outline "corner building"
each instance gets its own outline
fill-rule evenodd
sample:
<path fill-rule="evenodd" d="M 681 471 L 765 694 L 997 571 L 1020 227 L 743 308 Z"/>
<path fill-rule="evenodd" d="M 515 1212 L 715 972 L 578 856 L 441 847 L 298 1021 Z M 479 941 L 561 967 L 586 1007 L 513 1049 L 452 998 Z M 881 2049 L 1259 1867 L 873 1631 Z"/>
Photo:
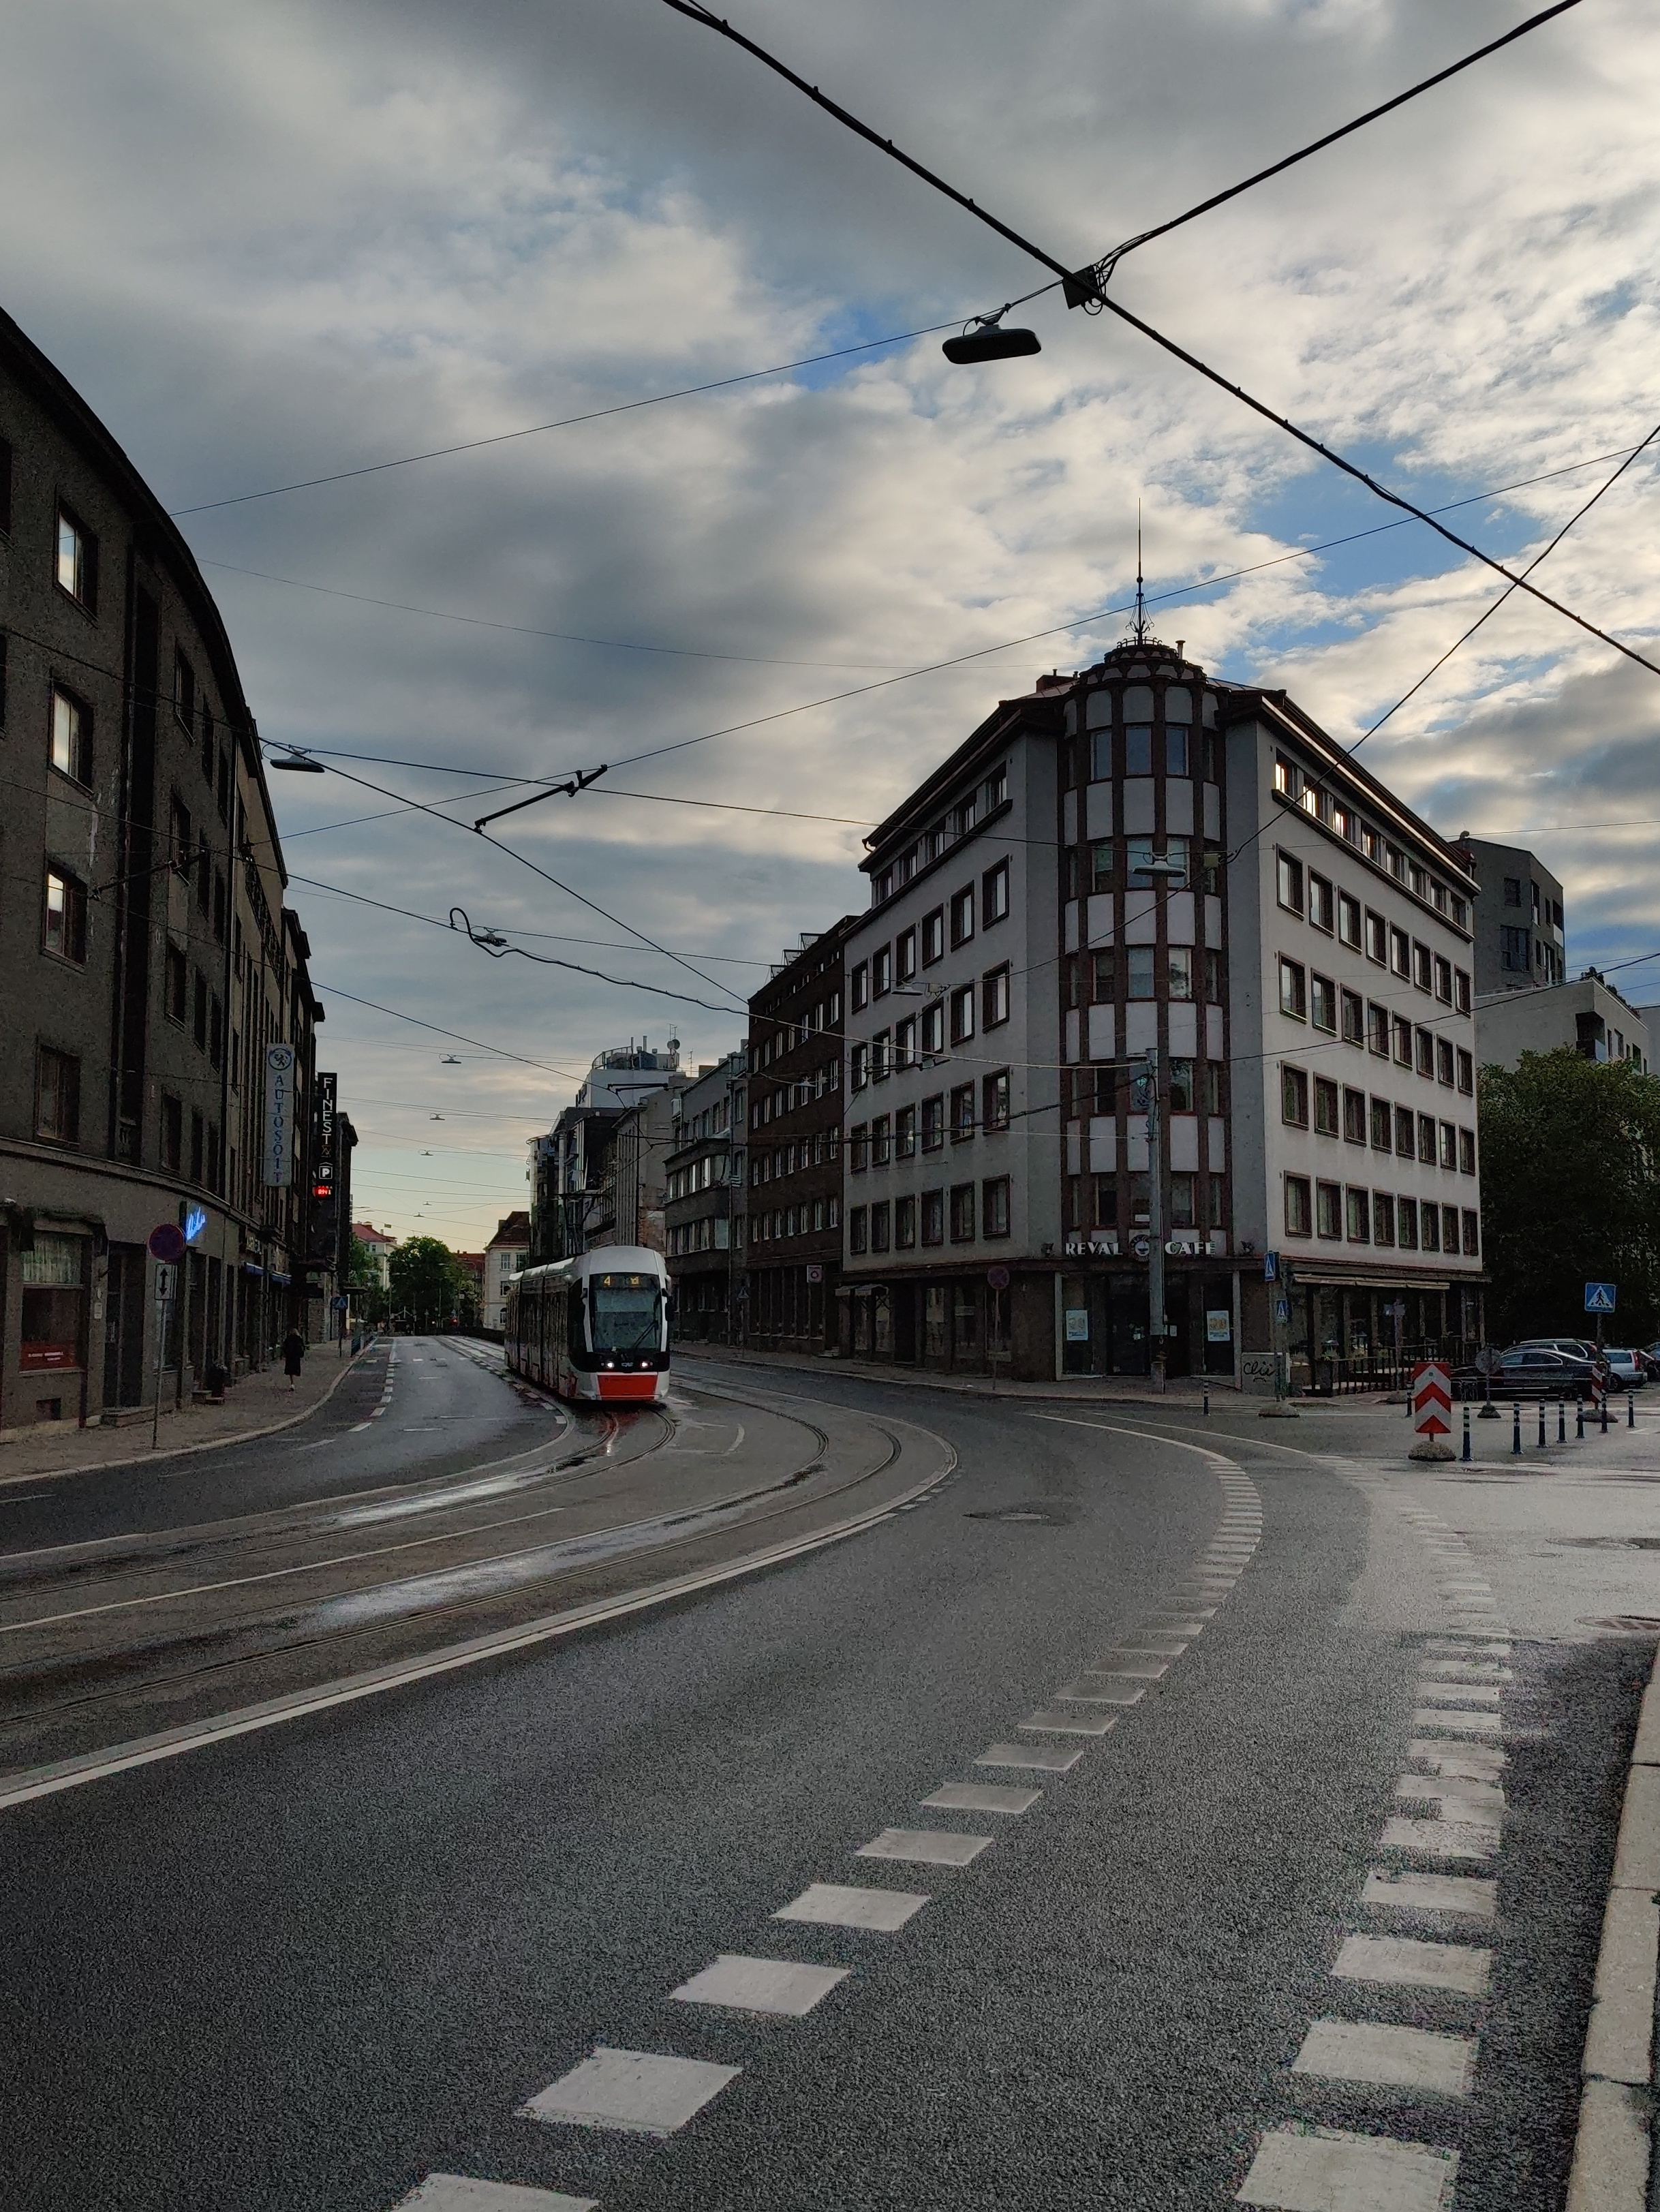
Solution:
<path fill-rule="evenodd" d="M 873 836 L 871 909 L 848 946 L 844 1347 L 859 1356 L 1031 1377 L 1148 1374 L 1153 1344 L 1149 1291 L 1154 1175 L 1161 1198 L 1166 1371 L 1272 1391 L 1277 1366 L 1294 1386 L 1330 1389 L 1373 1378 L 1426 1348 L 1457 1350 L 1480 1329 L 1470 875 L 1464 860 L 1280 694 L 1217 684 L 1175 650 L 1143 634 L 1077 677 L 1051 677 L 1000 709 Z"/>

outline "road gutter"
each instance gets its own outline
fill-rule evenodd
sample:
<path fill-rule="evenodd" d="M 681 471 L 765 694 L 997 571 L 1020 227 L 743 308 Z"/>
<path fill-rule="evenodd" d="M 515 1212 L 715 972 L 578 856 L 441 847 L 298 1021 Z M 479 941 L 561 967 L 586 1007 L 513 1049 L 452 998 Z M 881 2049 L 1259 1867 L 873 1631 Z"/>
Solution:
<path fill-rule="evenodd" d="M 1647 2212 L 1651 2154 L 1653 2033 L 1660 1944 L 1660 1676 L 1658 1655 L 1641 1710 L 1627 1779 L 1582 2067 L 1584 2086 L 1566 2212 Z"/>
<path fill-rule="evenodd" d="M 787 1562 L 871 1528 L 924 1497 L 954 1471 L 958 1455 L 946 1441 L 919 1430 L 942 1449 L 943 1458 L 923 1479 L 883 1503 L 809 1534 L 743 1557 L 398 1662 L 89 1753 L 11 1776 L 0 1788 L 0 1810 L 90 1784 L 121 1773 L 555 1640 L 653 1608 Z"/>

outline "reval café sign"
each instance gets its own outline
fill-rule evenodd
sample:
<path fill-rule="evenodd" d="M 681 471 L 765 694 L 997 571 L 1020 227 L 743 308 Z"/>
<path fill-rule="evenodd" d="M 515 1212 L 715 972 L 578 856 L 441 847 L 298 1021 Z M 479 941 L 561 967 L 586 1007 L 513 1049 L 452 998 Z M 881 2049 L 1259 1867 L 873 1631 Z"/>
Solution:
<path fill-rule="evenodd" d="M 291 1045 L 277 1042 L 267 1045 L 265 1054 L 265 1099 L 263 1182 L 267 1187 L 287 1188 L 291 1179 L 295 1051 Z"/>

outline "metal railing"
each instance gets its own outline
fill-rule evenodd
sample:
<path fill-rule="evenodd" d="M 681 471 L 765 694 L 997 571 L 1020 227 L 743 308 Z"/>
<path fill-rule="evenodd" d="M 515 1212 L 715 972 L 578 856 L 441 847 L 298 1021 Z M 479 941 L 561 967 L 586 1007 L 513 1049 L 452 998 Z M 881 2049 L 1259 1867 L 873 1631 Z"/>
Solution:
<path fill-rule="evenodd" d="M 1323 1396 L 1394 1392 L 1408 1387 L 1414 1368 L 1426 1360 L 1438 1360 L 1452 1370 L 1468 1366 L 1477 1348 L 1475 1340 L 1456 1338 L 1425 1340 L 1363 1353 L 1317 1356 L 1310 1363 L 1310 1395 Z"/>

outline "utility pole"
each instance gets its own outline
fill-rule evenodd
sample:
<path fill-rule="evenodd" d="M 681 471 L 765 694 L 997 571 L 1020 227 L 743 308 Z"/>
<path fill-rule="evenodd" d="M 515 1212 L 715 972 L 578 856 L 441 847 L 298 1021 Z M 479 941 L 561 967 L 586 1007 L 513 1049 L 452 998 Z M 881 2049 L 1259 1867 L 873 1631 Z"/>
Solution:
<path fill-rule="evenodd" d="M 1160 1111 L 1158 1091 L 1158 1053 L 1156 1045 L 1144 1054 L 1147 1163 L 1149 1182 L 1149 1317 L 1152 1386 L 1157 1393 L 1166 1388 L 1164 1230 L 1162 1186 Z"/>

